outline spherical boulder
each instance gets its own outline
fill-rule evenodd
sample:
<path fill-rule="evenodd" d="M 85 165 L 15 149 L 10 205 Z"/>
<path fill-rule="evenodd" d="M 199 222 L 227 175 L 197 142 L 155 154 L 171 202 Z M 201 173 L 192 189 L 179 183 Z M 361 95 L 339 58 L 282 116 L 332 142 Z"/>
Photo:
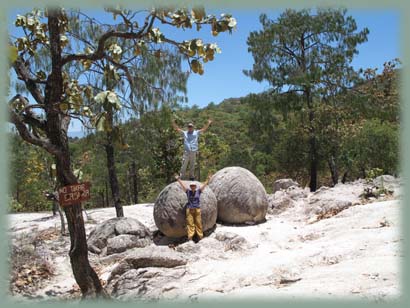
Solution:
<path fill-rule="evenodd" d="M 256 177 L 256 176 L 246 169 L 239 167 L 227 167 L 214 174 L 209 183 L 209 186 L 214 193 L 217 199 L 218 217 L 218 221 L 229 223 L 256 223 L 264 221 L 268 207 L 268 202 L 265 189 L 261 182 Z"/>
<path fill-rule="evenodd" d="M 186 236 L 186 212 L 187 196 L 180 184 L 177 182 L 173 182 L 167 186 L 161 191 L 154 204 L 154 221 L 159 230 L 168 237 L 176 238 Z M 200 198 L 201 214 L 203 230 L 204 231 L 211 229 L 216 224 L 217 214 L 217 201 L 215 195 L 209 187 L 205 187 L 204 191 L 201 194 Z M 187 181 L 183 181 L 187 188 L 191 182 Z M 201 183 L 199 182 L 195 182 L 199 190 Z"/>

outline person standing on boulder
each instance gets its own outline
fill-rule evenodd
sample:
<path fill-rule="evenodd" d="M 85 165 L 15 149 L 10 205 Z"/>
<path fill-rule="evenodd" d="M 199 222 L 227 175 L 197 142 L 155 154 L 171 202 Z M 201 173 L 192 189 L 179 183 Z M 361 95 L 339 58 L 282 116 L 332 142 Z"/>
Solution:
<path fill-rule="evenodd" d="M 187 233 L 188 241 L 192 240 L 196 232 L 199 241 L 203 238 L 203 234 L 201 214 L 200 203 L 200 196 L 203 191 L 208 184 L 208 183 L 212 175 L 209 175 L 206 181 L 197 190 L 197 185 L 195 182 L 191 182 L 188 189 L 178 175 L 175 175 L 175 178 L 187 194 L 188 202 L 186 205 L 186 217 Z"/>
<path fill-rule="evenodd" d="M 192 122 L 188 123 L 186 132 L 179 127 L 178 126 L 173 119 L 172 124 L 175 130 L 183 134 L 184 138 L 184 152 L 182 162 L 182 166 L 180 172 L 180 176 L 182 179 L 186 179 L 186 170 L 189 163 L 190 165 L 189 174 L 189 178 L 191 181 L 195 180 L 195 176 L 194 176 L 196 157 L 199 149 L 198 142 L 199 135 L 207 130 L 212 122 L 210 118 L 207 124 L 203 128 L 199 130 L 195 130 Z"/>

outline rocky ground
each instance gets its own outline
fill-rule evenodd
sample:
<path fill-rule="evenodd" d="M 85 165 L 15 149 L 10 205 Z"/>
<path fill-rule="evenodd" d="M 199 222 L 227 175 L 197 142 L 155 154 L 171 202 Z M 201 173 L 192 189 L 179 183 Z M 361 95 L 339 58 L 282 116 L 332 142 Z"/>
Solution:
<path fill-rule="evenodd" d="M 158 234 L 153 218 L 153 204 L 138 204 L 124 207 L 125 217 L 137 219 L 142 225 L 129 220 L 119 224 L 114 220 L 111 227 L 99 232 L 94 231 L 89 240 L 96 247 L 90 255 L 90 260 L 111 295 L 120 300 L 176 300 L 185 302 L 200 301 L 204 299 L 254 298 L 261 299 L 277 299 L 282 297 L 298 299 L 346 298 L 363 298 L 373 301 L 383 301 L 400 297 L 400 263 L 403 257 L 401 250 L 402 236 L 400 230 L 400 185 L 396 178 L 384 177 L 383 184 L 384 190 L 380 190 L 381 182 L 368 183 L 362 180 L 329 188 L 324 187 L 313 193 L 294 185 L 289 187 L 282 185 L 275 188 L 275 194 L 269 196 L 270 206 L 265 222 L 254 225 L 217 225 L 215 230 L 198 243 L 180 241 L 174 242 Z M 59 235 L 59 217 L 53 217 L 48 213 L 9 214 L 9 235 L 12 241 L 10 294 L 17 300 L 78 299 L 80 294 L 72 274 L 68 257 L 69 237 Z M 90 220 L 85 217 L 88 236 L 102 222 L 115 217 L 115 208 L 87 210 Z M 95 235 L 105 233 L 107 238 L 117 236 L 107 240 L 97 239 Z M 367 188 L 367 200 L 362 194 Z"/>

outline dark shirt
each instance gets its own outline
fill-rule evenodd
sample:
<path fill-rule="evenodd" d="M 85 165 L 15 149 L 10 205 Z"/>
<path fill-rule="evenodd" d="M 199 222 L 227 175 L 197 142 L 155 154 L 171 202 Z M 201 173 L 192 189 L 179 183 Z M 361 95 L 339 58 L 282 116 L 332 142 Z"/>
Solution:
<path fill-rule="evenodd" d="M 187 207 L 188 208 L 200 208 L 200 196 L 201 192 L 200 189 L 196 189 L 195 193 L 191 190 L 189 189 L 188 188 L 186 192 L 188 200 Z"/>

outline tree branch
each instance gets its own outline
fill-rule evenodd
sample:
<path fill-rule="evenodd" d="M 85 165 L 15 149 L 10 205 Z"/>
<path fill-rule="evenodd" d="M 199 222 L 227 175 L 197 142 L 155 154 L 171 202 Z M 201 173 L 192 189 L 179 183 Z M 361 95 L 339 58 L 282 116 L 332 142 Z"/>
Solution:
<path fill-rule="evenodd" d="M 44 97 L 40 89 L 37 85 L 37 83 L 36 79 L 31 78 L 30 75 L 29 71 L 26 66 L 23 58 L 22 57 L 18 57 L 16 61 L 13 63 L 13 67 L 17 75 L 18 79 L 22 80 L 25 84 L 30 93 L 36 101 L 37 103 L 42 104 L 44 103 Z"/>
<path fill-rule="evenodd" d="M 9 122 L 15 125 L 18 132 L 22 139 L 31 144 L 39 146 L 43 148 L 51 154 L 56 155 L 61 155 L 61 154 L 58 148 L 51 144 L 49 140 L 41 137 L 37 135 L 37 136 L 30 132 L 27 126 L 26 127 L 25 119 L 9 107 Z M 9 101 L 11 102 L 18 98 L 23 99 L 25 98 L 18 94 Z"/>
<path fill-rule="evenodd" d="M 72 61 L 87 60 L 94 61 L 102 59 L 105 55 L 105 44 L 107 40 L 114 37 L 118 38 L 131 39 L 139 39 L 146 35 L 152 27 L 156 16 L 151 14 L 146 17 L 145 24 L 141 30 L 136 33 L 132 32 L 125 32 L 112 30 L 105 33 L 99 38 L 97 50 L 91 54 L 71 54 L 66 56 L 62 58 L 62 66 Z M 152 16 L 151 20 L 149 22 L 149 16 Z"/>
<path fill-rule="evenodd" d="M 131 86 L 130 94 L 129 99 L 130 97 L 131 104 L 134 104 L 134 89 L 133 91 L 134 87 L 135 89 L 133 79 L 129 71 L 127 66 L 123 64 L 117 62 L 111 57 L 107 55 L 106 54 L 105 58 L 116 67 L 124 71 L 126 78 Z"/>
<path fill-rule="evenodd" d="M 25 107 L 20 111 L 18 112 L 12 111 L 14 112 L 19 116 L 24 124 L 27 124 L 38 128 L 42 130 L 45 130 L 46 126 L 46 121 L 43 119 L 38 118 L 30 109 L 36 108 L 40 108 L 44 109 L 44 105 L 34 105 L 32 104 L 30 105 L 26 98 L 19 94 L 18 94 L 11 98 L 8 103 L 10 109 L 12 103 L 18 99 L 19 100 L 23 103 Z"/>
<path fill-rule="evenodd" d="M 94 129 L 94 127 L 88 125 L 88 124 L 84 119 L 81 114 L 74 113 L 70 113 L 70 117 L 74 119 L 79 120 L 86 129 Z"/>

